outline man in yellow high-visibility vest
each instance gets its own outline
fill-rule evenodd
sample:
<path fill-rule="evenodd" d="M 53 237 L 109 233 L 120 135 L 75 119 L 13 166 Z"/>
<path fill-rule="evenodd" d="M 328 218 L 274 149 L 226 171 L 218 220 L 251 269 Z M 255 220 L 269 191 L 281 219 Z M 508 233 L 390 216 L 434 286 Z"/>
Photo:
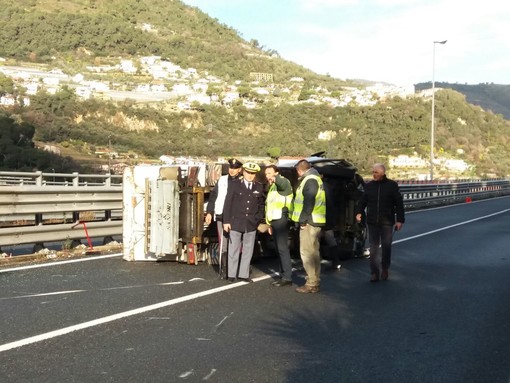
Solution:
<path fill-rule="evenodd" d="M 289 214 L 292 208 L 293 194 L 292 186 L 289 180 L 281 175 L 277 166 L 273 165 L 269 165 L 265 167 L 265 176 L 270 186 L 268 192 L 266 200 L 266 222 L 269 226 L 269 234 L 272 235 L 276 249 L 280 259 L 280 279 L 271 283 L 274 287 L 292 286 L 292 263 L 288 244 L 289 228 Z"/>
<path fill-rule="evenodd" d="M 295 290 L 300 293 L 318 293 L 320 290 L 320 277 L 321 265 L 319 236 L 321 231 L 321 227 L 325 225 L 326 221 L 326 199 L 324 190 L 322 180 L 319 174 L 311 165 L 307 160 L 300 160 L 295 166 L 300 182 L 296 191 L 291 219 L 300 227 L 299 237 L 300 249 L 300 254 L 307 277 L 306 283 Z"/>

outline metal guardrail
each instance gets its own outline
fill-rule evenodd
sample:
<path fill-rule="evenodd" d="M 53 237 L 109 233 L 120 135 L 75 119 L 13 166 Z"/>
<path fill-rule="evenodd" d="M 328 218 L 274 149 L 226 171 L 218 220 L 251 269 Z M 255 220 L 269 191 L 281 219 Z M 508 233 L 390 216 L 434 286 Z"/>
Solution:
<path fill-rule="evenodd" d="M 122 177 L 111 175 L 87 175 L 75 173 L 69 174 L 36 172 L 32 173 L 18 172 L 0 172 L 0 247 L 70 240 L 82 240 L 86 238 L 83 227 L 77 223 L 85 222 L 88 235 L 92 238 L 117 236 L 122 235 Z M 398 182 L 403 195 L 406 210 L 413 210 L 501 196 L 510 194 L 510 179 L 428 183 L 403 181 Z"/>
<path fill-rule="evenodd" d="M 24 186 L 32 185 L 41 186 L 49 185 L 62 186 L 115 186 L 122 187 L 122 176 L 109 174 L 81 174 L 76 172 L 71 174 L 67 173 L 57 173 L 53 172 L 49 173 L 44 173 L 39 171 L 35 172 L 22 172 L 0 171 L 0 186 L 15 186 L 13 185 Z"/>
<path fill-rule="evenodd" d="M 409 181 L 399 181 L 400 190 L 404 198 L 404 203 L 407 210 L 421 209 L 429 207 L 446 205 L 477 200 L 497 197 L 499 196 L 510 195 L 510 180 L 504 179 L 497 179 L 493 180 L 484 180 L 453 182 L 423 183 L 412 183 Z"/>
<path fill-rule="evenodd" d="M 122 176 L 115 175 L 47 173 L 37 172 L 30 173 L 22 172 L 0 172 L 0 247 L 71 240 L 82 240 L 88 236 L 92 238 L 117 236 L 122 234 Z M 86 230 L 80 224 L 85 222 Z"/>

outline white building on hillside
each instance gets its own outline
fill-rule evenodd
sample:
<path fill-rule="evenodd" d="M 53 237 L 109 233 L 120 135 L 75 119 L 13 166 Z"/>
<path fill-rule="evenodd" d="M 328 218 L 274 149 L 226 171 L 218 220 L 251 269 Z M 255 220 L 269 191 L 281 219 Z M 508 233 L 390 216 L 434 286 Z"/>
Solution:
<path fill-rule="evenodd" d="M 400 155 L 389 159 L 389 163 L 390 167 L 399 168 L 419 168 L 426 167 L 429 163 L 421 157 L 404 155 Z"/>
<path fill-rule="evenodd" d="M 26 94 L 33 95 L 37 94 L 37 93 L 39 89 L 39 83 L 35 82 L 32 82 L 24 84 L 24 86 L 26 89 Z"/>
<path fill-rule="evenodd" d="M 133 74 L 137 72 L 137 69 L 132 60 L 121 60 L 120 67 L 121 65 L 121 70 L 125 73 Z"/>
<path fill-rule="evenodd" d="M 462 172 L 467 171 L 470 167 L 471 166 L 464 161 L 465 160 L 453 159 L 446 159 L 443 166 L 447 169 Z"/>
<path fill-rule="evenodd" d="M 173 92 L 177 94 L 179 96 L 185 96 L 193 93 L 193 91 L 189 85 L 184 83 L 179 83 L 181 84 L 175 84 L 172 88 Z"/>

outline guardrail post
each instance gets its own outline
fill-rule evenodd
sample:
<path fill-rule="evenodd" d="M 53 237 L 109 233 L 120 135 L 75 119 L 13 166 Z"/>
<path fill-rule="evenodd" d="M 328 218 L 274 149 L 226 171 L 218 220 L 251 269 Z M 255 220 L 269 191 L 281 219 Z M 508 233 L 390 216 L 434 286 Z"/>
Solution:
<path fill-rule="evenodd" d="M 105 180 L 105 186 L 110 187 L 112 183 L 111 180 L 111 173 L 109 173 L 108 172 L 107 177 Z"/>
<path fill-rule="evenodd" d="M 43 184 L 43 180 L 42 171 L 37 171 L 36 174 L 36 186 L 42 186 Z"/>
<path fill-rule="evenodd" d="M 74 172 L 72 173 L 73 177 L 73 186 L 79 186 L 79 174 L 78 172 Z"/>

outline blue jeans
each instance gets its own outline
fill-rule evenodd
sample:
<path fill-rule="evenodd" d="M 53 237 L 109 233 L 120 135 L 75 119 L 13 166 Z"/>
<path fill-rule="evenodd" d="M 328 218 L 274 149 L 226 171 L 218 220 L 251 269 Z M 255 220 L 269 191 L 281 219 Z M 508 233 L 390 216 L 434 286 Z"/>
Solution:
<path fill-rule="evenodd" d="M 393 236 L 393 225 L 383 225 L 381 226 L 368 224 L 368 232 L 370 247 L 370 265 L 371 273 L 379 273 L 378 256 L 379 246 L 381 246 L 381 265 L 383 270 L 389 268 L 391 263 L 392 238 Z"/>

